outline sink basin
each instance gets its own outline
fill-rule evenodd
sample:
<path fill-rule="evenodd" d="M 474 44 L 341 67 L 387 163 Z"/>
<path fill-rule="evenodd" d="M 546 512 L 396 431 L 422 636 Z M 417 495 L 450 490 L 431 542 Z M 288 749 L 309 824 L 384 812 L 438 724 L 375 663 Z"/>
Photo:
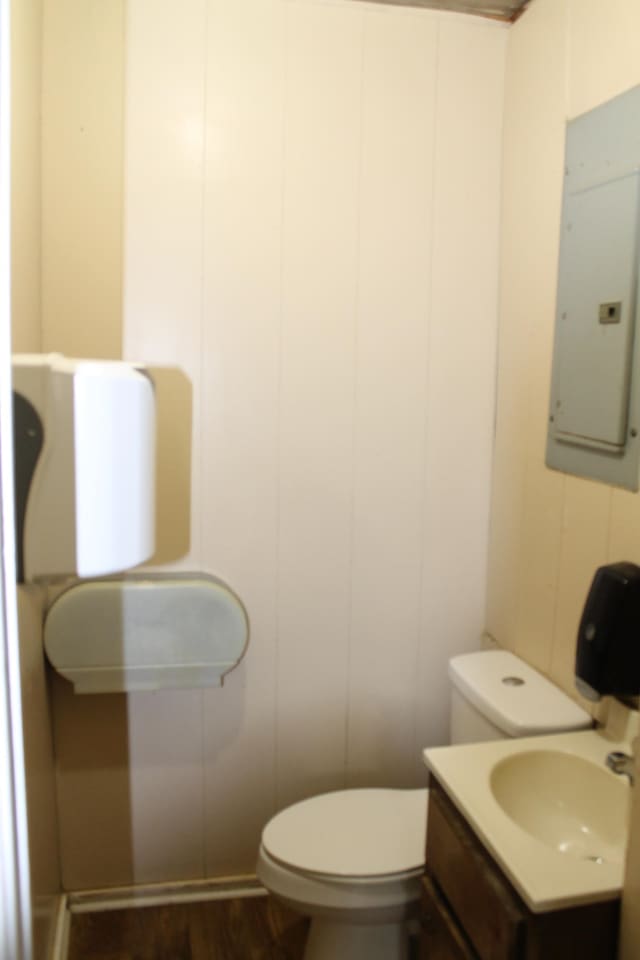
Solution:
<path fill-rule="evenodd" d="M 602 767 L 582 757 L 554 750 L 531 750 L 506 756 L 493 766 L 490 776 L 490 787 L 496 801 L 509 818 L 530 835 L 558 851 L 594 863 L 623 863 L 627 831 L 630 790 L 627 778 L 617 777 Z"/>
<path fill-rule="evenodd" d="M 598 728 L 539 736 L 428 748 L 424 753 L 426 764 L 534 914 L 619 898 L 622 891 L 632 790 L 627 777 L 614 775 L 606 766 L 606 756 L 612 752 L 631 753 L 631 744 L 640 731 L 640 718 L 623 708 L 624 716 L 613 710 L 606 729 Z"/>

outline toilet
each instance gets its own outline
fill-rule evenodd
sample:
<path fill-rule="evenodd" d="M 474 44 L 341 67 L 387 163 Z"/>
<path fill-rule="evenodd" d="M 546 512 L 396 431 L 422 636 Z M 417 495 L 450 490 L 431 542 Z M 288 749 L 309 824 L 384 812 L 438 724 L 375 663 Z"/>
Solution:
<path fill-rule="evenodd" d="M 416 921 L 425 856 L 428 789 L 364 789 L 341 790 L 306 799 L 276 814 L 263 829 L 256 873 L 267 891 L 290 908 L 312 919 L 303 960 L 407 960 L 411 930 Z M 467 743 L 589 728 L 592 718 L 559 689 L 514 655 L 500 649 L 456 656 L 449 663 L 449 675 L 452 686 L 450 729 L 451 743 Z"/>

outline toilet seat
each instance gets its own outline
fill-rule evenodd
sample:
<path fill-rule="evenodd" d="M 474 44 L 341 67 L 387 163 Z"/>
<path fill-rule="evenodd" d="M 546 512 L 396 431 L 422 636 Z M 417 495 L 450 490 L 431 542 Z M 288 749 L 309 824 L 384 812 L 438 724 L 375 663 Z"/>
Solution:
<path fill-rule="evenodd" d="M 258 856 L 257 874 L 267 891 L 293 910 L 312 919 L 305 949 L 305 960 L 402 960 L 407 956 L 410 926 L 416 921 L 424 871 L 428 790 L 396 790 L 354 789 L 316 796 L 287 808 L 271 820 L 264 829 Z"/>
<path fill-rule="evenodd" d="M 372 880 L 421 872 L 425 861 L 427 790 L 365 789 L 351 789 L 313 797 L 293 805 L 275 816 L 265 827 L 261 845 L 271 861 L 310 877 L 330 879 Z"/>
<path fill-rule="evenodd" d="M 290 868 L 279 863 L 261 845 L 259 849 L 257 874 L 267 890 L 291 908 L 307 915 L 330 914 L 341 916 L 347 913 L 371 916 L 372 912 L 380 920 L 390 911 L 402 914 L 419 899 L 424 867 L 404 873 L 366 878 L 358 877 L 352 878 L 310 873 Z"/>

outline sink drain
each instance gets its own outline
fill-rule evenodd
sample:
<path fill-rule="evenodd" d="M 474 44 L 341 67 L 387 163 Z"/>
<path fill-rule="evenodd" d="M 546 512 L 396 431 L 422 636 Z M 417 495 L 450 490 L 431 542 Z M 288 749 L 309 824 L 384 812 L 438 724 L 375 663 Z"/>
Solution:
<path fill-rule="evenodd" d="M 594 855 L 590 856 L 586 856 L 582 859 L 601 865 L 606 862 L 604 858 L 600 856 Z"/>

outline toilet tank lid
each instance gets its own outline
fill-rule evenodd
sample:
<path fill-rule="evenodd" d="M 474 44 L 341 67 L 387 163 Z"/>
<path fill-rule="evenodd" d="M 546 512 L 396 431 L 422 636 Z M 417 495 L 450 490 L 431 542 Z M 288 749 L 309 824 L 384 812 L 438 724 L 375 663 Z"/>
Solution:
<path fill-rule="evenodd" d="M 537 671 L 512 653 L 504 650 L 489 650 L 456 656 L 449 661 L 449 676 L 454 686 L 485 716 L 508 736 L 515 737 L 583 729 L 592 725 L 592 717 L 567 695 Z"/>

